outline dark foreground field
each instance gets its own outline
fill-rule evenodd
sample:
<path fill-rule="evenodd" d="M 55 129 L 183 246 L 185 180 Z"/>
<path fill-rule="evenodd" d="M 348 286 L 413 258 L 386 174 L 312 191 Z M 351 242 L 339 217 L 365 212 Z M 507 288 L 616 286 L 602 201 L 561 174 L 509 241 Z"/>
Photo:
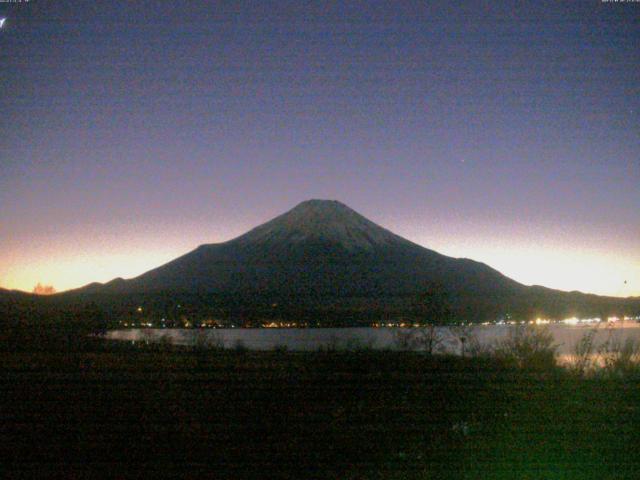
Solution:
<path fill-rule="evenodd" d="M 143 351 L 136 349 L 94 353 L 0 353 L 1 376 L 0 477 L 66 478 L 127 477 L 299 478 L 606 479 L 640 478 L 640 383 L 637 378 L 586 380 L 572 377 L 564 371 L 529 372 L 504 366 L 491 359 L 466 359 L 395 352 L 205 352 Z"/>

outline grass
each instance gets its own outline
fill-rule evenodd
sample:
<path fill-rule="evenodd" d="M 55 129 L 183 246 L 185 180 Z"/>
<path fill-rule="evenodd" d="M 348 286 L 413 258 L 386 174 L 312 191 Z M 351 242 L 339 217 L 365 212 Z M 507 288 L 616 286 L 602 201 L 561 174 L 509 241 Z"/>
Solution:
<path fill-rule="evenodd" d="M 167 346 L 140 348 L 121 347 L 92 352 L 0 352 L 1 425 L 0 430 L 0 453 L 4 478 L 23 476 L 90 478 L 107 474 L 118 477 L 174 476 L 233 478 L 541 479 L 633 479 L 640 470 L 640 377 L 582 378 L 558 368 L 524 369 L 497 358 L 464 358 L 392 351 L 256 352 L 241 350 L 181 351 Z"/>

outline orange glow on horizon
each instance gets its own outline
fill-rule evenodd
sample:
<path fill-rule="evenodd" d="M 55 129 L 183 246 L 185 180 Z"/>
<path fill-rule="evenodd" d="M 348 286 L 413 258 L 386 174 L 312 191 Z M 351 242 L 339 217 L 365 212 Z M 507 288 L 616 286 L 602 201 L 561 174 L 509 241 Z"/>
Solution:
<path fill-rule="evenodd" d="M 558 239 L 546 238 L 533 240 L 522 234 L 511 238 L 478 232 L 475 228 L 463 229 L 450 227 L 440 232 L 432 228 L 428 237 L 423 232 L 395 226 L 386 227 L 421 245 L 449 256 L 469 258 L 486 264 L 515 280 L 526 285 L 538 285 L 568 291 L 577 290 L 587 293 L 620 297 L 640 296 L 640 258 L 628 258 L 611 250 L 602 253 L 594 245 L 575 248 L 565 245 Z M 137 237 L 131 232 L 87 238 L 74 237 L 73 241 L 61 237 L 44 248 L 42 244 L 35 242 L 13 247 L 7 255 L 0 254 L 0 287 L 32 292 L 36 284 L 51 285 L 59 292 L 80 287 L 93 282 L 106 282 L 118 277 L 132 278 L 187 253 L 201 244 L 226 241 L 248 230 L 244 225 L 217 234 L 214 240 L 206 240 L 210 235 L 197 226 L 174 233 L 145 231 Z M 475 234 L 469 234 L 463 230 L 473 230 Z M 126 237 L 128 242 L 119 241 Z"/>
<path fill-rule="evenodd" d="M 197 226 L 184 225 L 171 232 L 164 226 L 152 227 L 137 226 L 117 227 L 109 229 L 112 233 L 100 233 L 94 230 L 83 235 L 78 232 L 70 232 L 45 239 L 32 239 L 19 243 L 16 238 L 15 244 L 0 252 L 0 287 L 31 292 L 38 283 L 54 286 L 57 292 L 78 288 L 94 282 L 104 283 L 119 277 L 127 279 L 132 278 L 174 259 L 192 250 L 201 244 L 227 240 L 222 238 L 211 240 L 210 233 Z M 234 229 L 228 229 L 231 239 L 238 234 Z"/>

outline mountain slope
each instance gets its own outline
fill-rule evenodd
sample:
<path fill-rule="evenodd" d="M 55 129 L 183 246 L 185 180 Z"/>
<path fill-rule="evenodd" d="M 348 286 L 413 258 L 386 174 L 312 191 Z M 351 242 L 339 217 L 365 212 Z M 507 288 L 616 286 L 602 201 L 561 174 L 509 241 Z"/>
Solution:
<path fill-rule="evenodd" d="M 498 289 L 516 292 L 524 287 L 485 265 L 471 260 L 450 258 L 415 244 L 375 224 L 339 202 L 311 200 L 233 240 L 224 243 L 205 245 L 171 262 L 131 280 L 108 283 L 104 288 L 112 291 L 127 292 L 193 291 L 210 293 L 332 296 L 374 296 L 408 294 L 418 291 L 431 282 L 441 283 L 453 292 L 473 291 L 477 293 L 494 291 Z"/>
<path fill-rule="evenodd" d="M 520 317 L 589 315 L 633 310 L 639 301 L 612 298 L 524 286 L 482 263 L 467 259 L 451 258 L 413 243 L 379 226 L 338 201 L 310 200 L 230 241 L 202 246 L 168 263 L 130 280 L 116 279 L 104 284 L 95 284 L 64 294 L 67 298 L 108 296 L 112 302 L 115 295 L 123 303 L 162 298 L 165 305 L 178 302 L 197 304 L 209 312 L 214 304 L 218 312 L 233 309 L 262 311 L 276 305 L 299 309 L 311 309 L 340 317 L 345 310 L 376 311 L 395 316 L 411 314 L 417 296 L 435 286 L 444 291 L 455 313 L 461 318 L 471 320 L 492 319 L 509 314 Z"/>

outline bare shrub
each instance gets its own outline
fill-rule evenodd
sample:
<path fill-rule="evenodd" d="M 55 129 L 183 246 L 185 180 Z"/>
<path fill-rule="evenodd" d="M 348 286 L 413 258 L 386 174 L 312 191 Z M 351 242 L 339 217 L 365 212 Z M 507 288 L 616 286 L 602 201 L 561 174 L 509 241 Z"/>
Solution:
<path fill-rule="evenodd" d="M 462 357 L 466 356 L 468 352 L 472 353 L 477 352 L 482 348 L 477 337 L 475 334 L 473 325 L 461 323 L 449 327 L 449 332 L 459 348 L 459 351 Z"/>
<path fill-rule="evenodd" d="M 217 350 L 224 350 L 226 346 L 223 336 L 216 328 L 212 330 L 208 330 L 208 345 L 210 349 Z"/>
<path fill-rule="evenodd" d="M 153 330 L 149 328 L 144 328 L 139 330 L 139 340 L 140 342 L 146 344 L 144 345 L 149 345 L 155 341 L 155 336 Z"/>
<path fill-rule="evenodd" d="M 572 362 L 569 366 L 569 370 L 574 374 L 582 376 L 591 371 L 597 366 L 597 361 L 595 339 L 598 329 L 596 328 L 591 329 L 582 336 L 573 349 L 573 357 Z"/>
<path fill-rule="evenodd" d="M 606 341 L 598 347 L 598 359 L 604 375 L 621 377 L 640 372 L 640 342 L 633 338 L 627 338 L 623 341 L 613 336 L 613 332 L 610 328 L 608 337 Z"/>
<path fill-rule="evenodd" d="M 521 368 L 541 370 L 556 368 L 556 356 L 558 345 L 555 345 L 553 336 L 546 326 L 524 325 L 518 325 L 515 329 L 511 330 L 506 338 L 496 343 L 494 353 L 496 357 Z"/>
<path fill-rule="evenodd" d="M 188 338 L 187 344 L 195 351 L 218 350 L 223 350 L 225 347 L 224 340 L 218 331 L 213 330 L 198 329 L 187 332 Z"/>
<path fill-rule="evenodd" d="M 488 343 L 481 343 L 475 335 L 469 339 L 466 346 L 466 351 L 469 357 L 473 357 L 475 358 L 482 357 L 486 357 L 493 356 L 495 351 L 495 345 Z"/>
<path fill-rule="evenodd" d="M 414 349 L 414 342 L 413 338 L 415 334 L 413 329 L 393 329 L 393 342 L 397 349 L 405 351 Z"/>
<path fill-rule="evenodd" d="M 333 334 L 329 337 L 328 341 L 318 346 L 318 351 L 323 352 L 334 352 L 338 350 L 339 344 L 339 340 L 337 336 Z"/>
<path fill-rule="evenodd" d="M 416 351 L 414 350 L 424 351 L 429 354 L 442 350 L 443 342 L 447 339 L 443 332 L 434 325 L 426 325 L 428 326 L 398 330 L 394 331 L 394 342 L 397 348 L 401 350 Z"/>

